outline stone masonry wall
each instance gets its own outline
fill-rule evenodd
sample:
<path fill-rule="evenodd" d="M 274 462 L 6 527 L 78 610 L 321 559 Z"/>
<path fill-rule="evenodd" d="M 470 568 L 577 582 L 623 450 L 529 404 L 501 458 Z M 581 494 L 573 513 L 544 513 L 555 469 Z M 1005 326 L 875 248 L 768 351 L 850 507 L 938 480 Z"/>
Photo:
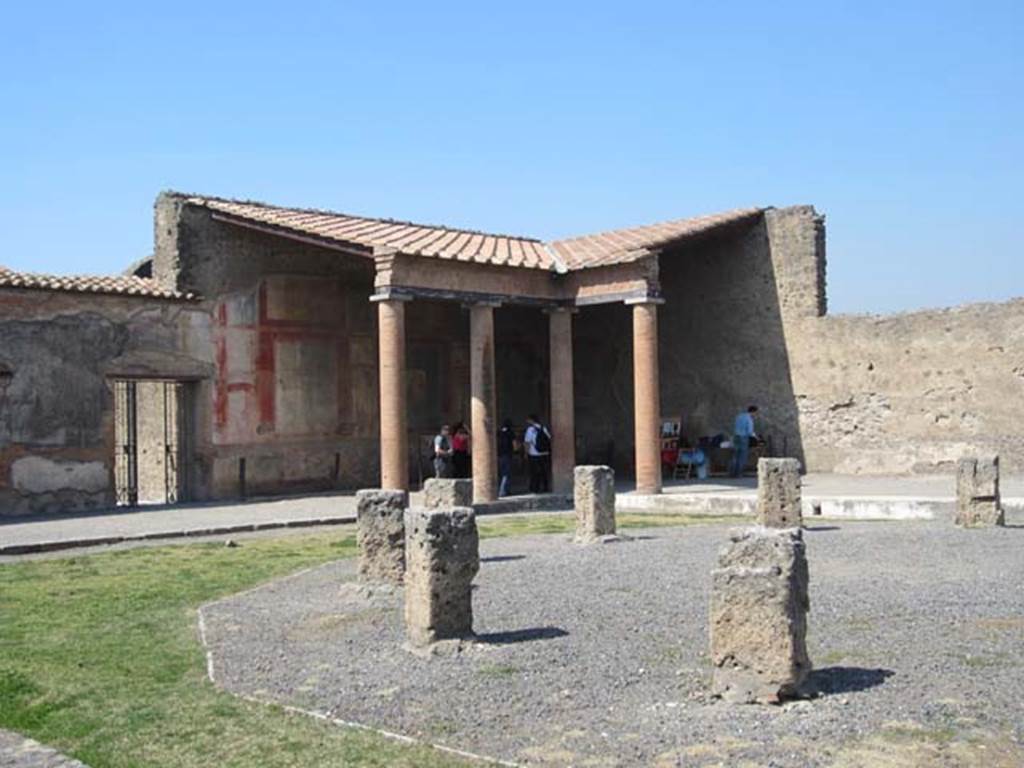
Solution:
<path fill-rule="evenodd" d="M 161 195 L 156 204 L 154 274 L 166 284 L 200 293 L 210 304 L 216 372 L 208 400 L 212 424 L 200 449 L 210 467 L 210 493 L 213 498 L 235 498 L 242 492 L 241 469 L 244 461 L 246 495 L 376 486 L 379 480 L 377 307 L 368 300 L 373 290 L 373 260 L 254 231 L 213 219 L 207 210 L 182 203 L 180 195 Z M 441 423 L 469 420 L 469 367 L 468 314 L 458 303 L 415 300 L 406 307 L 410 474 L 415 483 L 422 468 L 427 473 L 428 443 Z M 496 313 L 498 389 L 499 408 L 521 424 L 530 410 L 546 410 L 546 319 L 538 309 L 502 307 Z"/>
<path fill-rule="evenodd" d="M 794 323 L 789 346 L 802 437 L 809 471 L 831 470 L 846 473 L 905 473 L 952 472 L 961 456 L 999 453 L 1006 472 L 1024 472 L 1024 434 L 1020 429 L 1019 408 L 1024 399 L 1024 299 L 998 304 L 983 304 L 886 316 L 838 316 Z"/>
<path fill-rule="evenodd" d="M 731 431 L 734 415 L 750 403 L 759 404 L 758 431 L 770 438 L 773 454 L 798 458 L 807 470 L 881 474 L 952 472 L 960 455 L 999 452 L 1006 472 L 1024 472 L 1024 442 L 1014 410 L 1024 399 L 1024 300 L 881 316 L 826 316 L 824 223 L 811 206 L 769 210 L 759 222 L 728 229 L 661 254 L 660 277 L 665 303 L 659 313 L 662 414 L 683 417 L 683 432 L 690 437 Z M 627 307 L 613 304 L 583 309 L 577 317 L 575 342 L 577 423 L 581 451 L 577 461 L 609 463 L 626 476 L 632 472 L 633 433 L 631 325 Z"/>
<path fill-rule="evenodd" d="M 1 289 L 0 294 L 0 368 L 6 373 L 0 380 L 0 516 L 78 510 L 114 505 L 114 378 L 135 377 L 201 379 L 212 371 L 212 349 L 209 343 L 209 315 L 196 303 L 33 290 Z"/>

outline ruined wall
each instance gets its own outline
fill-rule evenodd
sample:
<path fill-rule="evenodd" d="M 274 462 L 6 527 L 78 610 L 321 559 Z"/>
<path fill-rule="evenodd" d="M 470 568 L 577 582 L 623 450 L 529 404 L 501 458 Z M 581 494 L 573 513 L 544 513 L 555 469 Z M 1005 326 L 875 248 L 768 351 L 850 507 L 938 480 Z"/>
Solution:
<path fill-rule="evenodd" d="M 177 377 L 199 379 L 212 371 L 208 313 L 194 303 L 37 290 L 0 289 L 0 407 L 0 516 L 108 507 L 114 505 L 114 410 L 113 379 L 127 377 Z"/>
<path fill-rule="evenodd" d="M 801 207 L 769 212 L 766 216 L 793 394 L 804 461 L 809 470 L 848 473 L 919 473 L 952 471 L 958 457 L 980 451 L 1001 453 L 1007 471 L 1024 471 L 1024 441 L 1015 418 L 1016 405 L 1024 400 L 1024 300 L 881 316 L 824 315 L 824 229 L 811 208 Z"/>
<path fill-rule="evenodd" d="M 796 396 L 808 467 L 812 470 L 852 473 L 951 472 L 957 459 L 968 454 L 998 452 L 1006 472 L 1024 472 L 1024 436 L 1020 424 L 1020 407 L 1024 400 L 1024 300 L 997 304 L 984 304 L 887 316 L 837 316 L 796 323 L 789 335 Z"/>
<path fill-rule="evenodd" d="M 766 218 L 719 231 L 663 253 L 660 258 L 660 281 L 665 303 L 659 309 L 659 355 L 662 416 L 683 418 L 684 435 L 690 439 L 720 433 L 731 434 L 734 416 L 752 402 L 761 407 L 759 430 L 769 437 L 777 453 L 803 456 L 784 334 L 783 313 L 816 311 L 823 299 L 805 288 L 805 273 L 796 265 L 776 265 L 772 257 L 771 238 L 783 239 L 777 220 Z M 611 463 L 619 473 L 632 474 L 634 444 L 633 425 L 632 316 L 630 306 L 615 304 L 582 309 L 577 321 L 575 342 L 577 411 L 576 421 L 581 440 L 581 461 Z M 776 285 L 793 285 L 784 311 Z M 790 244 L 800 239 L 787 234 Z"/>
<path fill-rule="evenodd" d="M 813 208 L 802 206 L 768 211 L 756 224 L 720 231 L 660 255 L 660 277 L 665 303 L 658 316 L 663 415 L 682 415 L 687 437 L 731 431 L 734 415 L 749 403 L 759 404 L 758 431 L 770 439 L 773 454 L 798 457 L 808 470 L 884 474 L 951 471 L 958 456 L 982 451 L 1002 454 L 1006 472 L 1024 471 L 1024 440 L 1015 413 L 1024 399 L 1024 300 L 876 317 L 826 315 L 824 224 Z M 631 318 L 627 306 L 612 305 L 583 309 L 576 324 L 577 424 L 583 447 L 581 460 L 611 462 L 619 472 L 631 473 L 633 445 Z"/>

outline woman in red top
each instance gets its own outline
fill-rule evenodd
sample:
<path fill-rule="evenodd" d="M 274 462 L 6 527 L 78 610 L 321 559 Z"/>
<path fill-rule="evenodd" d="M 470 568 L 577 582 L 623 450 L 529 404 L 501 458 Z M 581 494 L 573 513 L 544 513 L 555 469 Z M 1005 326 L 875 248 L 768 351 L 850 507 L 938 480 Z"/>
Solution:
<path fill-rule="evenodd" d="M 459 422 L 455 427 L 451 442 L 452 448 L 453 476 L 457 478 L 471 478 L 470 434 L 464 423 Z"/>

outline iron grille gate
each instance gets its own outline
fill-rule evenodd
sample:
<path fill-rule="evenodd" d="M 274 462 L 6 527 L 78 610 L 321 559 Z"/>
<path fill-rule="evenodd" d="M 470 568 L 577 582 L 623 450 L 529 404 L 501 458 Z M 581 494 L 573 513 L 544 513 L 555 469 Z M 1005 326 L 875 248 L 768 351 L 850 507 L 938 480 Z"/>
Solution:
<path fill-rule="evenodd" d="M 119 380 L 114 382 L 115 398 L 115 461 L 116 501 L 119 506 L 133 506 L 143 503 L 174 503 L 189 499 L 189 462 L 191 439 L 191 388 L 186 382 L 163 380 Z"/>
<path fill-rule="evenodd" d="M 138 502 L 138 467 L 136 385 L 136 381 L 115 381 L 115 465 L 116 505 L 121 506 L 135 506 Z"/>

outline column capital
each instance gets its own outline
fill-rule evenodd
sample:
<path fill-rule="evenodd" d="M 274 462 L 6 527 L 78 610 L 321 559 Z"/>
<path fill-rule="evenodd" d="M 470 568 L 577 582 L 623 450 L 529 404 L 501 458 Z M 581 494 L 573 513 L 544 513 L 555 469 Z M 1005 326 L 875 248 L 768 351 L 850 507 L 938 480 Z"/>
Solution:
<path fill-rule="evenodd" d="M 479 300 L 473 300 L 463 301 L 462 304 L 463 308 L 467 309 L 480 308 L 490 308 L 492 309 L 501 307 L 503 303 L 502 301 L 495 299 L 481 299 Z"/>
<path fill-rule="evenodd" d="M 375 303 L 387 301 L 409 302 L 413 300 L 413 296 L 402 293 L 396 293 L 389 290 L 385 290 L 374 294 L 369 297 L 369 301 Z"/>
<path fill-rule="evenodd" d="M 550 315 L 571 314 L 576 314 L 579 312 L 579 308 L 575 306 L 562 305 L 556 306 L 546 307 L 542 310 L 544 314 Z"/>
<path fill-rule="evenodd" d="M 636 297 L 625 299 L 624 302 L 627 306 L 646 305 L 662 305 L 666 303 L 665 299 L 661 297 L 651 296 L 644 296 L 642 297 Z"/>

